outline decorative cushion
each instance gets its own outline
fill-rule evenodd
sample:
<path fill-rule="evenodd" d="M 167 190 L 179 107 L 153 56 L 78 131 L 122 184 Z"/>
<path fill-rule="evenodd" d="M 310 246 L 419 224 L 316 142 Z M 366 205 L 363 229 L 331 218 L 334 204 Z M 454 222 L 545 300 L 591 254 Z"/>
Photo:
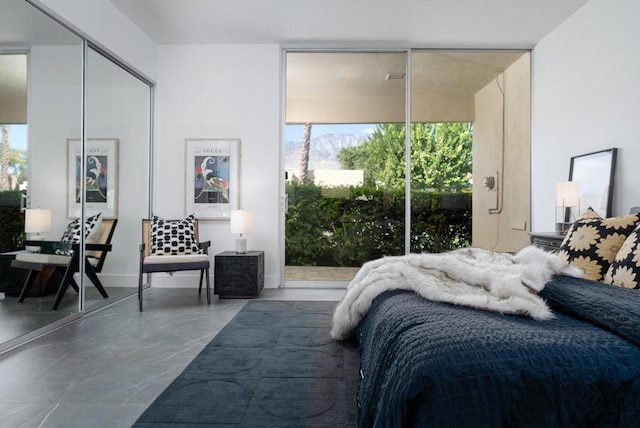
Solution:
<path fill-rule="evenodd" d="M 571 227 L 560 247 L 558 255 L 565 261 L 583 270 L 584 278 L 597 281 L 602 280 L 621 247 L 627 238 L 640 223 L 640 214 L 634 214 L 617 217 L 613 217 L 602 219 L 590 207 Z"/>
<path fill-rule="evenodd" d="M 145 257 L 144 262 L 146 264 L 150 264 L 163 265 L 175 263 L 196 263 L 209 262 L 209 256 L 206 254 L 190 254 L 186 255 L 152 255 Z"/>
<path fill-rule="evenodd" d="M 33 263 L 40 263 L 48 265 L 57 266 L 65 266 L 69 263 L 70 257 L 65 255 L 53 254 L 34 253 L 30 252 L 23 253 L 17 254 L 15 259 L 19 261 Z"/>
<path fill-rule="evenodd" d="M 195 225 L 195 215 L 192 214 L 181 220 L 166 220 L 155 215 L 152 217 L 151 232 L 151 255 L 174 255 L 199 254 L 199 248 L 196 240 Z"/>
<path fill-rule="evenodd" d="M 85 243 L 90 243 L 94 242 L 94 238 L 98 236 L 101 228 L 102 220 L 101 213 L 98 213 L 85 219 Z M 69 223 L 60 240 L 62 242 L 80 243 L 81 231 L 80 219 L 78 218 Z M 70 256 L 72 252 L 68 251 L 56 250 L 55 254 Z"/>
<path fill-rule="evenodd" d="M 604 278 L 605 283 L 633 289 L 640 289 L 640 226 L 637 226 L 624 242 L 607 272 Z"/>

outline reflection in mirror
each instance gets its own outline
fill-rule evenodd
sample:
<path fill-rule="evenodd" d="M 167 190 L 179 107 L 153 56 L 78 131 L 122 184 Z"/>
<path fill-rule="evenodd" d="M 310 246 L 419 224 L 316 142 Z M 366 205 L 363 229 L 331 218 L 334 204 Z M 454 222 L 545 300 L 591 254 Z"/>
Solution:
<path fill-rule="evenodd" d="M 89 216 L 100 213 L 103 218 L 103 230 L 108 221 L 110 229 L 104 231 L 107 239 L 110 230 L 113 234 L 111 241 L 112 248 L 105 257 L 103 266 L 97 276 L 109 296 L 106 300 L 100 294 L 98 288 L 92 281 L 85 280 L 85 308 L 89 310 L 137 291 L 138 253 L 141 219 L 148 216 L 148 195 L 150 123 L 150 109 L 151 87 L 93 49 L 89 49 L 87 63 L 86 115 L 85 119 L 87 140 L 85 150 L 87 165 L 85 214 Z"/>
<path fill-rule="evenodd" d="M 85 311 L 113 302 L 137 289 L 137 247 L 140 235 L 140 219 L 149 215 L 149 173 L 152 83 L 101 54 L 100 48 L 88 40 L 88 57 L 83 59 L 84 39 L 24 0 L 0 0 L 0 130 L 2 134 L 2 163 L 0 167 L 0 309 L 0 352 L 64 323 Z M 91 267 L 84 266 L 85 280 L 77 273 L 68 281 L 63 281 L 60 269 L 41 263 L 37 269 L 30 269 L 31 257 L 54 256 L 44 252 L 34 253 L 25 249 L 25 242 L 42 246 L 43 241 L 59 241 L 76 219 L 88 218 L 99 213 L 101 220 L 95 229 L 97 233 L 88 238 L 84 253 Z M 26 225 L 23 208 L 40 208 L 50 214 L 50 224 L 45 227 Z M 35 273 L 21 304 L 23 288 L 30 271 Z M 109 241 L 112 247 L 101 246 L 95 243 Z M 69 284 L 64 293 L 59 293 L 61 284 Z M 86 70 L 84 96 L 82 69 Z M 97 146 L 105 153 L 89 152 Z M 81 163 L 83 146 L 85 151 L 85 164 Z"/>
<path fill-rule="evenodd" d="M 25 256 L 24 243 L 24 214 L 20 209 L 21 200 L 26 201 L 26 206 L 51 210 L 51 224 L 37 238 L 48 240 L 59 240 L 69 222 L 66 211 L 66 194 L 63 184 L 66 180 L 66 138 L 81 134 L 81 101 L 82 39 L 24 0 L 0 0 L 0 53 L 11 54 L 21 50 L 20 60 L 4 61 L 10 57 L 2 55 L 0 69 L 0 104 L 2 111 L 3 148 L 7 148 L 8 162 L 2 164 L 2 176 L 8 175 L 7 186 L 3 179 L 0 191 L 0 216 L 3 247 L 1 256 L 0 329 L 0 343 L 6 344 L 78 312 L 78 294 L 70 289 L 56 311 L 51 312 L 61 277 L 55 269 L 47 268 L 40 271 L 22 304 L 17 301 L 28 270 L 9 267 L 13 260 L 20 255 Z"/>

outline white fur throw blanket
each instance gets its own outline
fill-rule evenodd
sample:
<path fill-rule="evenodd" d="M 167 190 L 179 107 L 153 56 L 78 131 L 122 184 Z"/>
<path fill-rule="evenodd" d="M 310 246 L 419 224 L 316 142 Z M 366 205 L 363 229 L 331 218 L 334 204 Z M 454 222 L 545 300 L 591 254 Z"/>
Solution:
<path fill-rule="evenodd" d="M 542 298 L 536 295 L 555 274 L 565 274 L 578 277 L 582 275 L 582 271 L 564 263 L 558 256 L 529 245 L 516 254 L 499 253 L 477 248 L 467 248 L 439 254 L 412 254 L 404 256 L 386 257 L 365 263 L 349 285 L 345 294 L 334 311 L 331 335 L 335 340 L 343 340 L 352 335 L 356 326 L 365 316 L 375 297 L 387 290 L 399 289 L 410 290 L 429 300 L 444 302 L 503 313 L 523 315 L 542 320 L 553 318 L 553 314 Z"/>

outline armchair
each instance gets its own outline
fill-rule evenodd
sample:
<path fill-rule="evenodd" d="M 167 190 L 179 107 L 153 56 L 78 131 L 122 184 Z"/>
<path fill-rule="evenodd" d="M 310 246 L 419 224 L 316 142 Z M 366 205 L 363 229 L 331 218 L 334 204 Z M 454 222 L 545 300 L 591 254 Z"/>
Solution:
<path fill-rule="evenodd" d="M 80 263 L 80 248 L 79 239 L 73 237 L 67 232 L 77 226 L 77 220 L 70 224 L 61 241 L 48 241 L 28 240 L 24 242 L 27 247 L 39 247 L 40 252 L 26 252 L 18 254 L 11 264 L 12 267 L 30 270 L 17 302 L 23 302 L 39 274 L 44 271 L 59 272 L 62 276 L 52 311 L 57 310 L 69 285 L 77 292 L 79 289 L 73 275 L 79 271 Z M 118 219 L 105 219 L 98 221 L 94 216 L 87 219 L 87 223 L 94 230 L 88 231 L 85 243 L 85 273 L 98 291 L 106 299 L 108 295 L 97 275 L 101 271 L 108 253 L 112 248 L 111 242 Z"/>
<path fill-rule="evenodd" d="M 201 295 L 203 278 L 206 278 L 206 284 L 207 304 L 211 303 L 209 273 L 210 263 L 208 252 L 210 241 L 199 242 L 198 229 L 198 221 L 193 214 L 181 220 L 166 220 L 156 216 L 151 219 L 142 219 L 142 242 L 139 247 L 140 257 L 140 263 L 138 289 L 139 310 L 143 312 L 143 275 L 161 272 L 170 272 L 194 270 L 200 270 L 200 277 L 198 294 Z"/>

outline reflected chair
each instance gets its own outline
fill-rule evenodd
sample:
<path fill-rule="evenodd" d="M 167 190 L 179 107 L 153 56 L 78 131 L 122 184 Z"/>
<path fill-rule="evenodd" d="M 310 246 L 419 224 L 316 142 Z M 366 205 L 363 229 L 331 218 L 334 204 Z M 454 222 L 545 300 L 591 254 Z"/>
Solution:
<path fill-rule="evenodd" d="M 191 215 L 184 219 L 178 220 L 165 220 L 155 216 L 151 219 L 142 219 L 142 242 L 139 247 L 140 259 L 139 279 L 138 288 L 139 310 L 143 312 L 143 275 L 160 272 L 171 273 L 179 271 L 200 270 L 200 276 L 198 294 L 201 295 L 203 278 L 206 279 L 207 304 L 211 304 L 209 271 L 210 263 L 208 252 L 210 241 L 200 242 L 198 234 L 198 219 Z"/>
<path fill-rule="evenodd" d="M 18 254 L 11 264 L 14 268 L 28 269 L 29 273 L 26 279 L 19 297 L 19 303 L 23 302 L 39 275 L 49 276 L 58 273 L 62 275 L 52 310 L 56 311 L 69 285 L 78 293 L 79 289 L 73 275 L 79 271 L 80 265 L 80 244 L 71 242 L 26 240 L 25 247 L 39 247 L 39 252 L 25 252 Z M 102 219 L 100 228 L 93 237 L 92 242 L 85 243 L 85 273 L 104 299 L 109 297 L 97 275 L 101 271 L 108 253 L 112 248 L 111 242 L 118 219 Z"/>

